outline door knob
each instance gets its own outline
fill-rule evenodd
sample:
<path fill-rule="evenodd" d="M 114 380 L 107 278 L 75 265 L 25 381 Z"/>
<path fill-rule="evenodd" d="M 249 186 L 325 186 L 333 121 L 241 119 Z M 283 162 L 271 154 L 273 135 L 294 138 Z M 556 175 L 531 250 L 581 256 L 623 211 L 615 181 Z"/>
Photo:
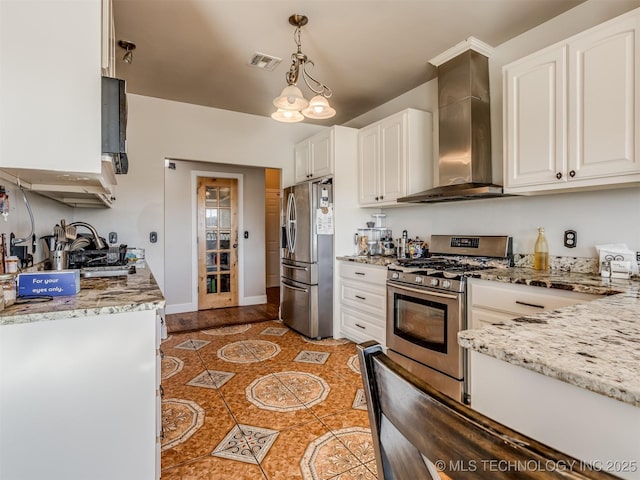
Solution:
<path fill-rule="evenodd" d="M 235 242 L 232 246 L 233 248 L 237 248 L 238 246 L 237 242 L 236 244 Z"/>
<path fill-rule="evenodd" d="M 573 178 L 573 176 L 574 178 L 576 174 L 575 170 L 571 170 L 569 173 L 569 176 Z"/>
<path fill-rule="evenodd" d="M 563 178 L 562 177 L 562 173 L 560 172 L 559 172 L 556 174 L 556 178 L 559 179 Z"/>

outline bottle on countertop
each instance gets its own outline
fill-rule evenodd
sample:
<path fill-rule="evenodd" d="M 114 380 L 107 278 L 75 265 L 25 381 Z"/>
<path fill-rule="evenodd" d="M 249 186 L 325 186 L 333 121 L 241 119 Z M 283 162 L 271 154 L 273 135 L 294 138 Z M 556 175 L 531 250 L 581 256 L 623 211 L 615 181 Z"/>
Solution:
<path fill-rule="evenodd" d="M 534 248 L 534 270 L 549 270 L 549 252 L 548 245 L 543 227 L 538 227 L 538 236 Z"/>

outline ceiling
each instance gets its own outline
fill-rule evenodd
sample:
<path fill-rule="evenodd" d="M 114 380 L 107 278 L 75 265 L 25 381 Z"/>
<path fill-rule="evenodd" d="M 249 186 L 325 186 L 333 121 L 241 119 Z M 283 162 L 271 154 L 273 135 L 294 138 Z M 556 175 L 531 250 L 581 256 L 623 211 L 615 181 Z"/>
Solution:
<path fill-rule="evenodd" d="M 332 125 L 344 123 L 435 77 L 435 68 L 428 64 L 429 60 L 468 37 L 473 36 L 494 47 L 579 4 L 585 0 L 113 0 L 116 38 L 132 41 L 137 45 L 131 65 L 122 61 L 124 50 L 117 48 L 116 76 L 127 80 L 127 91 L 131 93 L 252 114 L 268 116 L 275 110 L 271 102 L 286 85 L 285 75 L 296 47 L 288 17 L 294 13 L 307 15 L 310 22 L 302 28 L 302 50 L 315 64 L 313 75 L 334 90 L 330 102 L 338 112 L 334 118 L 313 123 Z M 251 67 L 247 64 L 255 51 L 283 59 L 273 72 Z M 306 98 L 313 96 L 301 80 L 298 84 Z"/>

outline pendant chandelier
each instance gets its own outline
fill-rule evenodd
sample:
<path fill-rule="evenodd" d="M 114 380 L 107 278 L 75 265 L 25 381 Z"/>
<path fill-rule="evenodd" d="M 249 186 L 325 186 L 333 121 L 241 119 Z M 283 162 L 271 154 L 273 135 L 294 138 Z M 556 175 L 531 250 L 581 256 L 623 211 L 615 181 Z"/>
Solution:
<path fill-rule="evenodd" d="M 274 119 L 283 122 L 301 122 L 305 117 L 315 119 L 327 119 L 333 117 L 336 112 L 329 104 L 327 99 L 331 97 L 332 91 L 327 85 L 314 78 L 308 71 L 309 65 L 313 68 L 314 64 L 301 50 L 301 27 L 308 23 L 308 19 L 305 15 L 294 14 L 289 17 L 289 23 L 296 27 L 294 34 L 294 40 L 297 46 L 297 51 L 291 55 L 292 63 L 286 75 L 287 86 L 283 89 L 280 95 L 273 100 L 273 104 L 277 107 L 277 111 L 270 116 Z M 297 85 L 297 81 L 302 78 L 307 86 L 315 95 L 310 101 L 306 100 Z"/>

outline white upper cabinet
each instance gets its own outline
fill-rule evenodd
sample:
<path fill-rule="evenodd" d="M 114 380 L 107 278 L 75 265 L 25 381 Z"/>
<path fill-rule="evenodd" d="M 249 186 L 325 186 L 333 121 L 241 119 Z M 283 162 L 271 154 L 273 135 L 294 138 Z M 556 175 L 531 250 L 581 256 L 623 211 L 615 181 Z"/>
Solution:
<path fill-rule="evenodd" d="M 361 129 L 358 135 L 358 196 L 360 206 L 382 206 L 397 205 L 398 198 L 433 187 L 433 147 L 432 118 L 431 113 L 411 109 L 407 109 Z"/>
<path fill-rule="evenodd" d="M 103 10 L 110 13 L 110 0 L 85 0 L 76 2 L 1 0 L 0 5 L 0 175 L 9 181 L 20 182 L 23 186 L 72 206 L 109 206 L 113 199 L 113 187 L 116 183 L 112 165 L 102 160 L 101 143 L 101 71 L 103 55 L 102 48 L 104 42 L 112 41 L 112 36 L 102 36 L 112 19 L 107 18 L 103 29 Z M 113 70 L 106 61 L 107 71 Z"/>
<path fill-rule="evenodd" d="M 101 21 L 102 5 L 100 0 L 84 0 L 80 2 L 45 1 L 41 2 L 9 0 L 0 2 L 0 127 L 0 168 L 33 169 L 55 171 L 101 173 Z"/>
<path fill-rule="evenodd" d="M 334 127 L 323 131 L 295 145 L 294 154 L 295 158 L 294 173 L 295 182 L 297 183 L 329 175 L 333 173 L 334 152 Z"/>
<path fill-rule="evenodd" d="M 504 67 L 505 193 L 520 193 L 565 190 L 579 188 L 610 187 L 640 182 L 640 147 L 635 139 L 640 138 L 640 108 L 637 101 L 640 63 L 640 12 L 635 10 L 524 58 Z"/>

